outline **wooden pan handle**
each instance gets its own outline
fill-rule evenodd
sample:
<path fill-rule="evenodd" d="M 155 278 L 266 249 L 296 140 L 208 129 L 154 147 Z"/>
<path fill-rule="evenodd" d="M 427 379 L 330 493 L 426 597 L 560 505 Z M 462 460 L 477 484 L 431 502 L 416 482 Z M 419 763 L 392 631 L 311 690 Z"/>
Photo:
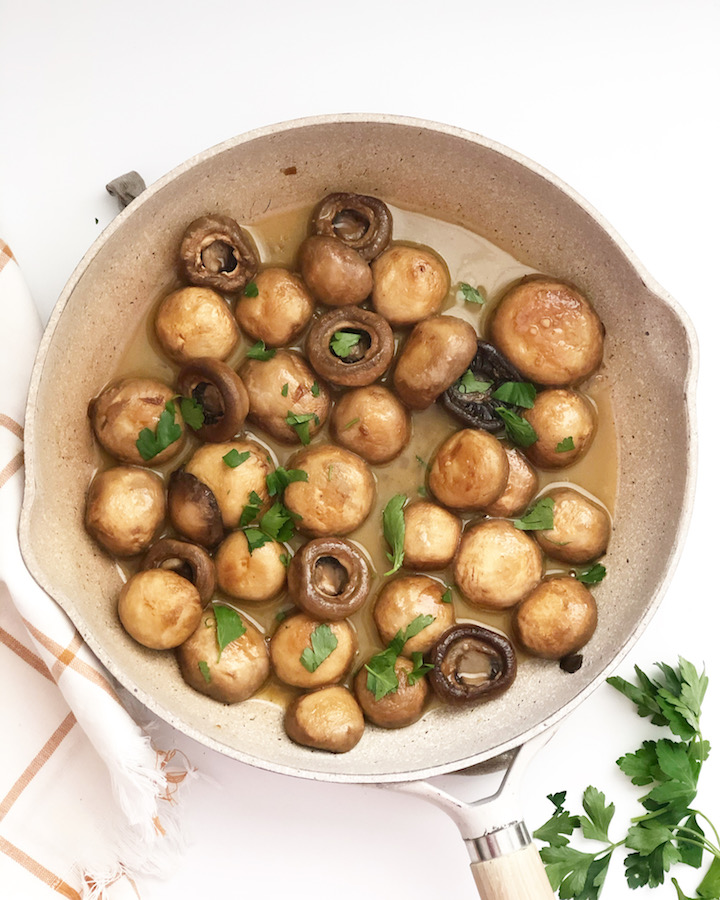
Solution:
<path fill-rule="evenodd" d="M 529 845 L 512 853 L 483 861 L 473 862 L 471 868 L 480 897 L 484 900 L 554 900 L 555 895 L 547 878 L 544 866 L 535 845 Z"/>

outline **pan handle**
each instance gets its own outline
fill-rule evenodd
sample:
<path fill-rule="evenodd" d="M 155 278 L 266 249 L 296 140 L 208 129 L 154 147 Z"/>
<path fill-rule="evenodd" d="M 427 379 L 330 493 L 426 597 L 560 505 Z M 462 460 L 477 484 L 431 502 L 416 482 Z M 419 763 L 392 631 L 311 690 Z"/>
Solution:
<path fill-rule="evenodd" d="M 480 896 L 484 900 L 554 900 L 555 896 L 547 877 L 545 869 L 536 847 L 532 842 L 523 823 L 517 823 L 515 832 L 506 829 L 473 841 L 466 841 L 471 854 L 471 871 Z M 508 842 L 512 834 L 525 844 L 514 850 L 503 849 L 502 844 Z M 505 835 L 505 841 L 499 839 L 501 835 Z"/>

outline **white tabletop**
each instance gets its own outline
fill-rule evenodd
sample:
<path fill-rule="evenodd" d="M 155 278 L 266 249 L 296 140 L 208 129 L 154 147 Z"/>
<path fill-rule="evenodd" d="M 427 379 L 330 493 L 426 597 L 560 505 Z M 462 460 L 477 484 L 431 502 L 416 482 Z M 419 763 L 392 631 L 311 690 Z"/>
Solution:
<path fill-rule="evenodd" d="M 136 168 L 149 183 L 198 151 L 256 126 L 318 113 L 386 111 L 463 126 L 514 148 L 560 175 L 610 221 L 651 272 L 691 315 L 705 350 L 699 390 L 700 474 L 694 517 L 683 557 L 661 608 L 618 672 L 684 656 L 708 667 L 711 677 L 704 721 L 704 734 L 720 748 L 720 659 L 716 651 L 718 593 L 714 541 L 720 492 L 711 467 L 718 433 L 712 361 L 720 308 L 715 269 L 719 241 L 720 171 L 719 66 L 720 6 L 713 0 L 608 0 L 581 4 L 575 0 L 415 3 L 266 0 L 262 3 L 125 0 L 122 4 L 74 0 L 6 0 L 0 15 L 0 234 L 12 247 L 45 319 L 74 267 L 118 209 L 103 187 L 112 177 Z M 162 725 L 162 742 L 174 742 L 207 777 L 192 789 L 186 811 L 190 848 L 170 881 L 140 885 L 143 900 L 195 897 L 254 896 L 364 900 L 369 896 L 476 897 L 462 841 L 449 817 L 419 800 L 372 788 L 313 783 L 256 770 L 223 757 Z M 558 734 L 533 763 L 525 783 L 525 813 L 532 829 L 552 811 L 545 794 L 565 789 L 576 808 L 583 788 L 591 781 L 616 802 L 618 823 L 637 813 L 634 790 L 613 761 L 655 734 L 610 687 L 603 686 L 564 722 Z M 720 749 L 708 761 L 697 806 L 720 816 Z M 604 897 L 630 897 L 619 856 L 611 868 Z M 696 874 L 682 867 L 678 873 L 686 893 L 694 891 Z M 675 897 L 670 883 L 652 896 Z"/>

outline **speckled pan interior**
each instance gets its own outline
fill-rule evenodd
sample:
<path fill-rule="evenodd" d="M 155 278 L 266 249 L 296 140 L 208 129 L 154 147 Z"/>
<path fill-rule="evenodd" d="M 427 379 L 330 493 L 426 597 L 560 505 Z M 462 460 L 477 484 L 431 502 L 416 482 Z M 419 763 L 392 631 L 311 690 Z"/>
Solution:
<path fill-rule="evenodd" d="M 59 301 L 42 342 L 31 385 L 26 425 L 26 495 L 21 524 L 22 553 L 33 576 L 61 605 L 110 672 L 152 710 L 192 737 L 230 756 L 272 770 L 338 781 L 397 781 L 446 772 L 486 760 L 542 731 L 579 702 L 628 650 L 654 611 L 676 562 L 689 517 L 695 470 L 694 412 L 695 337 L 683 312 L 649 277 L 620 240 L 585 202 L 550 174 L 505 148 L 459 129 L 411 119 L 349 115 L 302 120 L 255 131 L 202 153 L 153 185 L 111 224 L 83 258 Z M 88 539 L 82 524 L 85 491 L 95 464 L 86 407 L 114 370 L 139 317 L 172 281 L 177 246 L 188 221 L 214 210 L 244 221 L 258 221 L 268 212 L 312 202 L 338 188 L 377 195 L 394 204 L 464 226 L 488 238 L 526 264 L 576 284 L 591 297 L 607 329 L 605 365 L 612 387 L 619 439 L 619 493 L 605 582 L 595 591 L 601 612 L 599 628 L 587 649 L 583 669 L 569 677 L 555 664 L 536 660 L 521 666 L 515 688 L 489 706 L 459 712 L 436 709 L 412 727 L 393 732 L 370 728 L 357 748 L 337 757 L 296 746 L 283 735 L 280 708 L 258 699 L 226 707 L 189 689 L 181 679 L 172 654 L 156 654 L 137 645 L 122 629 L 114 611 L 121 578 L 113 563 Z"/>

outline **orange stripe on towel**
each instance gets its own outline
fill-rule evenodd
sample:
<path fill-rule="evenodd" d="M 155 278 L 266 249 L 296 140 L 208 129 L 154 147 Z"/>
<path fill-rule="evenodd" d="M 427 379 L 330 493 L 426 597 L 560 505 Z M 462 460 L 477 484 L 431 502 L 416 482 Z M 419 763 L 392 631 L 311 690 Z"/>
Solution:
<path fill-rule="evenodd" d="M 47 667 L 40 657 L 33 653 L 10 633 L 0 627 L 0 641 L 40 674 L 54 683 L 53 679 Z"/>
<path fill-rule="evenodd" d="M 24 460 L 24 455 L 21 450 L 0 472 L 0 488 L 2 488 L 10 479 L 14 474 L 22 468 Z"/>
<path fill-rule="evenodd" d="M 9 247 L 5 242 L 0 239 L 0 272 L 10 260 L 14 259 L 12 252 Z"/>
<path fill-rule="evenodd" d="M 81 900 L 81 894 L 28 855 L 0 835 L 0 851 L 68 900 Z"/>
<path fill-rule="evenodd" d="M 24 434 L 23 426 L 10 417 L 3 413 L 0 413 L 0 426 L 5 428 L 21 440 L 23 440 Z"/>

